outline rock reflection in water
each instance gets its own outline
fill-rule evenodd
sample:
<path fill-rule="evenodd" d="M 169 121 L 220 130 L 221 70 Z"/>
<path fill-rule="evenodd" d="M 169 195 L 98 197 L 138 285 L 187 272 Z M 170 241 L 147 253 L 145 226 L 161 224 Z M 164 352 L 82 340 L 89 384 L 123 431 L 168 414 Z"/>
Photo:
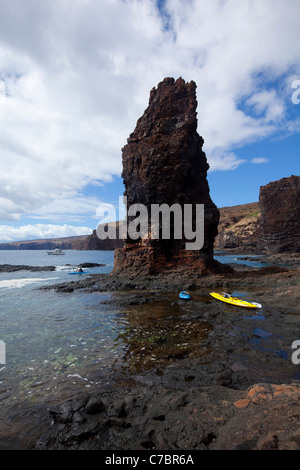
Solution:
<path fill-rule="evenodd" d="M 151 301 L 142 305 L 131 305 L 127 306 L 123 314 L 126 319 L 126 328 L 118 335 L 117 342 L 122 342 L 125 348 L 125 352 L 123 358 L 123 366 L 128 367 L 132 371 L 140 372 L 155 367 L 163 367 L 178 359 L 186 357 L 193 358 L 203 356 L 209 352 L 206 342 L 208 332 L 212 327 L 209 322 L 204 321 L 195 314 L 191 305 L 189 308 L 183 307 L 176 302 L 171 302 L 169 298 L 168 300 Z"/>

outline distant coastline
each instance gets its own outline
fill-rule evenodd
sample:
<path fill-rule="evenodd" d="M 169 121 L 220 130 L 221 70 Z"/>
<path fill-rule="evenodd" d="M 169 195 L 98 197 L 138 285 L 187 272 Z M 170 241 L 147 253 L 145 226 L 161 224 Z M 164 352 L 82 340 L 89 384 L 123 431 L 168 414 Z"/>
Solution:
<path fill-rule="evenodd" d="M 255 234 L 257 227 L 259 216 L 259 202 L 245 204 L 229 207 L 219 208 L 220 212 L 219 234 L 216 240 L 215 249 L 219 250 L 225 248 L 247 248 L 253 250 L 257 241 Z M 93 234 L 89 235 L 73 236 L 69 237 L 29 240 L 0 243 L 0 250 L 52 250 L 58 247 L 64 250 L 113 250 L 122 246 L 124 242 L 120 239 L 114 240 L 107 239 L 101 241 L 96 234 L 96 229 Z M 243 224 L 242 231 L 240 225 Z M 238 224 L 236 228 L 234 224 Z"/>
<path fill-rule="evenodd" d="M 84 246 L 89 236 L 90 235 L 84 235 L 80 236 L 66 237 L 61 238 L 41 239 L 22 241 L 10 242 L 4 243 L 0 243 L 0 250 L 50 250 L 54 249 L 58 247 L 65 250 L 70 249 L 85 249 Z"/>
<path fill-rule="evenodd" d="M 116 240 L 108 239 L 100 240 L 97 236 L 95 229 L 92 234 L 57 238 L 27 240 L 11 242 L 6 242 L 0 243 L 0 250 L 53 250 L 57 247 L 63 250 L 113 250 L 122 246 L 124 241 L 118 238 Z M 118 230 L 119 222 L 117 222 L 117 232 Z"/>

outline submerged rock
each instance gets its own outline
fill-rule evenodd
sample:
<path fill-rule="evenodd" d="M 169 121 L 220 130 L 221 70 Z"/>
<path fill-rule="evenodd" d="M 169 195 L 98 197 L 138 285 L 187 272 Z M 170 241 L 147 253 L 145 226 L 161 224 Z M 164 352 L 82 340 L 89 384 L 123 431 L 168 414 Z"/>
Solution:
<path fill-rule="evenodd" d="M 7 272 L 7 273 L 19 271 L 29 271 L 33 272 L 46 271 L 55 271 L 56 267 L 54 266 L 36 266 L 22 265 L 18 265 L 2 264 L 4 265 L 0 265 L 0 272 Z"/>

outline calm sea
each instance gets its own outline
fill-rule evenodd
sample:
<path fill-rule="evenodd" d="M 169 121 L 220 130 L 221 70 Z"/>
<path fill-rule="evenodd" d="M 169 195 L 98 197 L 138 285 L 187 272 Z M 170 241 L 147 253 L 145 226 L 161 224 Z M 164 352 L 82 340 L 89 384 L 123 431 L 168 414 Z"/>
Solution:
<path fill-rule="evenodd" d="M 168 298 L 163 298 L 154 305 L 134 306 L 122 309 L 114 299 L 118 294 L 108 292 L 90 293 L 82 291 L 67 293 L 39 290 L 39 287 L 77 279 L 80 275 L 69 275 L 77 265 L 86 262 L 105 264 L 105 266 L 85 269 L 86 275 L 96 273 L 108 273 L 113 269 L 114 255 L 113 251 L 82 251 L 66 250 L 64 256 L 51 256 L 42 250 L 16 250 L 14 251 L 0 251 L 0 264 L 43 266 L 56 266 L 56 270 L 49 272 L 31 272 L 26 270 L 10 273 L 0 273 L 0 344 L 5 345 L 5 363 L 0 364 L 0 436 L 12 414 L 11 410 L 25 404 L 28 410 L 38 403 L 54 403 L 75 396 L 80 392 L 96 388 L 109 382 L 116 371 L 125 366 L 129 368 L 149 368 L 153 362 L 164 361 L 171 351 L 175 355 L 189 343 L 194 341 L 199 353 L 199 337 L 207 333 L 207 324 L 199 320 L 186 322 L 185 328 L 182 328 L 182 311 L 173 304 L 179 293 L 168 293 Z M 231 262 L 235 259 L 222 256 L 216 258 L 223 262 Z M 141 310 L 143 314 L 142 328 L 140 320 Z M 158 319 L 154 325 L 153 318 Z M 155 352 L 152 344 L 156 344 Z"/>
<path fill-rule="evenodd" d="M 11 273 L 0 273 L 0 340 L 5 343 L 6 364 L 0 364 L 0 399 L 10 391 L 9 397 L 44 396 L 49 395 L 60 387 L 70 391 L 68 385 L 64 387 L 64 381 L 68 382 L 72 388 L 73 381 L 88 388 L 93 380 L 81 375 L 87 364 L 92 363 L 97 366 L 100 378 L 101 371 L 112 367 L 118 349 L 115 340 L 123 326 L 121 317 L 116 321 L 114 309 L 107 302 L 112 296 L 108 293 L 87 294 L 83 293 L 59 294 L 53 291 L 40 291 L 39 287 L 65 281 L 75 280 L 79 275 L 69 275 L 79 263 L 90 262 L 106 265 L 102 267 L 84 269 L 89 273 L 108 273 L 113 267 L 113 251 L 79 251 L 67 250 L 63 256 L 48 256 L 46 251 L 17 251 L 0 251 L 0 264 L 43 266 L 56 266 L 56 270 L 49 272 L 20 271 Z"/>
<path fill-rule="evenodd" d="M 111 301 L 112 293 L 92 293 L 76 292 L 59 294 L 53 291 L 40 291 L 39 287 L 65 281 L 77 280 L 79 276 L 70 274 L 79 263 L 90 262 L 106 265 L 102 267 L 86 268 L 86 275 L 96 273 L 108 273 L 113 269 L 114 255 L 113 251 L 88 251 L 66 250 L 64 256 L 51 256 L 42 250 L 2 250 L 0 254 L 0 264 L 43 266 L 56 266 L 56 271 L 44 272 L 19 271 L 11 273 L 0 273 L 0 340 L 6 344 L 6 364 L 2 366 L 0 387 L 4 390 L 6 382 L 26 371 L 31 371 L 27 382 L 30 390 L 31 380 L 41 375 L 42 382 L 46 374 L 49 378 L 64 369 L 69 373 L 78 374 L 79 367 L 92 361 L 98 364 L 101 369 L 106 370 L 110 368 L 119 352 L 115 341 L 126 327 L 126 319 L 121 317 Z M 215 256 L 221 262 L 236 262 L 234 255 Z M 260 265 L 255 261 L 242 261 L 251 265 Z M 88 378 L 84 376 L 83 380 L 88 384 Z"/>

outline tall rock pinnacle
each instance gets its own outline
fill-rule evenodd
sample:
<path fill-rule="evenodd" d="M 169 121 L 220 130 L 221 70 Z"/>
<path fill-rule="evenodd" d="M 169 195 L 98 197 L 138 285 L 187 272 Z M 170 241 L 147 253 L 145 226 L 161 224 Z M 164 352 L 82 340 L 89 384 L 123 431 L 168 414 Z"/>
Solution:
<path fill-rule="evenodd" d="M 201 150 L 205 140 L 197 133 L 196 98 L 196 84 L 192 81 L 188 84 L 182 79 L 165 78 L 157 87 L 151 90 L 148 108 L 137 122 L 135 130 L 129 137 L 125 146 L 122 150 L 123 170 L 122 175 L 124 182 L 128 207 L 137 204 L 145 205 L 150 215 L 152 204 L 167 205 L 179 204 L 182 208 L 186 204 L 199 205 L 204 203 L 204 243 L 201 249 L 186 250 L 186 238 L 179 239 L 173 236 L 171 229 L 171 239 L 154 239 L 150 236 L 143 239 L 126 238 L 124 247 L 115 251 L 115 262 L 114 273 L 123 272 L 131 272 L 153 274 L 179 267 L 196 270 L 201 275 L 216 269 L 216 264 L 213 259 L 213 246 L 219 219 L 219 211 L 210 198 L 207 176 L 208 165 L 205 153 Z M 196 209 L 193 213 L 193 227 L 195 228 Z M 170 226 L 173 230 L 174 220 Z M 151 235 L 150 223 L 148 231 Z"/>

